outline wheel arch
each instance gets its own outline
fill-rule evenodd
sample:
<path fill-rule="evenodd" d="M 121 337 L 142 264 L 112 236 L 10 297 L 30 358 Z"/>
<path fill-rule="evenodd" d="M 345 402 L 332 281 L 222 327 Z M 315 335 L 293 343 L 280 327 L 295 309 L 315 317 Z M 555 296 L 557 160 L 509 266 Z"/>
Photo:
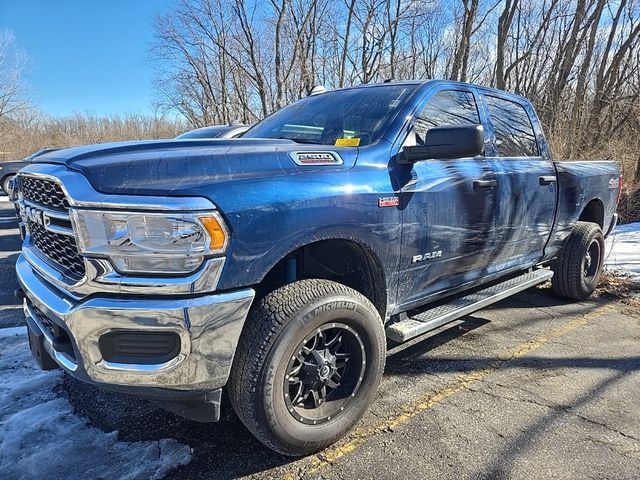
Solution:
<path fill-rule="evenodd" d="M 601 199 L 597 198 L 594 198 L 588 202 L 583 209 L 578 219 L 580 221 L 595 223 L 600 226 L 601 229 L 604 229 L 604 222 L 605 210 L 604 205 Z"/>
<path fill-rule="evenodd" d="M 354 239 L 336 237 L 308 242 L 291 249 L 277 258 L 259 279 L 259 284 L 255 286 L 259 297 L 293 281 L 310 278 L 316 278 L 335 281 L 354 289 L 370 300 L 385 321 L 387 313 L 388 293 L 387 280 L 384 267 L 380 259 L 371 247 Z"/>

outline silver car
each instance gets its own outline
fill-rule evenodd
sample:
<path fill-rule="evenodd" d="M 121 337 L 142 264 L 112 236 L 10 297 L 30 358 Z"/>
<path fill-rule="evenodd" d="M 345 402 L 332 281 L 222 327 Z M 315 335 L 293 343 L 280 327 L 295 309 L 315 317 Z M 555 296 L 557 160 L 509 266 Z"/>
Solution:
<path fill-rule="evenodd" d="M 208 126 L 188 131 L 176 137 L 178 139 L 214 139 L 212 138 L 225 139 L 236 138 L 240 136 L 250 128 L 250 125 L 246 125 L 239 123 L 233 123 L 228 125 L 222 125 Z"/>

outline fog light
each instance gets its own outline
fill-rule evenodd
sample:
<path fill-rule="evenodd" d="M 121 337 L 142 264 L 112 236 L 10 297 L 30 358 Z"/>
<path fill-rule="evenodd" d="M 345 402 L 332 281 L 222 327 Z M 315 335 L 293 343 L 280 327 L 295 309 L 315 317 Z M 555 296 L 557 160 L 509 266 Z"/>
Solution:
<path fill-rule="evenodd" d="M 152 332 L 130 331 L 113 331 L 101 336 L 99 340 L 99 346 L 103 359 L 109 362 L 120 363 L 150 365 L 168 362 L 177 356 L 180 351 L 180 336 L 174 332 Z"/>

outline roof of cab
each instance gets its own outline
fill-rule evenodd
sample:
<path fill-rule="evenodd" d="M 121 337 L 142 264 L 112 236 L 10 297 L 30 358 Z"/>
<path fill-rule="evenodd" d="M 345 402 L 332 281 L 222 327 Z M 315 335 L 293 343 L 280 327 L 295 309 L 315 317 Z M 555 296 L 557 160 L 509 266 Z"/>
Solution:
<path fill-rule="evenodd" d="M 471 87 L 490 93 L 505 97 L 517 98 L 528 103 L 529 101 L 523 96 L 507 91 L 472 83 L 441 79 L 428 79 L 426 80 L 386 80 L 388 81 L 356 85 L 342 88 L 335 90 L 342 90 L 354 88 L 360 88 L 381 87 L 389 85 L 406 85 L 411 86 L 431 84 L 446 84 L 454 86 L 467 87 Z M 330 92 L 331 90 L 326 91 Z"/>

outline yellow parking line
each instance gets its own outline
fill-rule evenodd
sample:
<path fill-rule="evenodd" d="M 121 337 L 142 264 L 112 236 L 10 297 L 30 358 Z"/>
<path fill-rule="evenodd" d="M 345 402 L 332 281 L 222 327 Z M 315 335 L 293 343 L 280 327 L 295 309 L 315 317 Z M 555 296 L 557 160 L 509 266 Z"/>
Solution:
<path fill-rule="evenodd" d="M 456 381 L 436 392 L 422 396 L 403 406 L 400 412 L 375 425 L 355 428 L 349 436 L 349 440 L 344 443 L 332 446 L 309 458 L 310 464 L 295 476 L 313 476 L 359 447 L 378 434 L 391 430 L 406 423 L 412 418 L 440 403 L 459 392 L 467 389 L 476 382 L 485 378 L 508 362 L 521 358 L 544 345 L 585 325 L 600 317 L 607 312 L 613 309 L 613 305 L 605 305 L 594 310 L 546 333 L 500 354 L 489 367 L 470 371 L 459 376 Z M 293 479 L 294 475 L 288 474 L 284 478 Z"/>

